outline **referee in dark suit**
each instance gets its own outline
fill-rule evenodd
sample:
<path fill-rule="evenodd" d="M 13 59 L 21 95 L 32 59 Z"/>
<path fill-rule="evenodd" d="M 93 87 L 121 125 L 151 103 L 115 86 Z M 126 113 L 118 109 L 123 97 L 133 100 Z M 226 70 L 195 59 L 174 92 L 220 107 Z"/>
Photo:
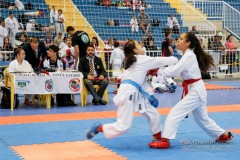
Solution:
<path fill-rule="evenodd" d="M 86 53 L 87 55 L 81 58 L 80 61 L 79 66 L 79 70 L 84 76 L 84 83 L 89 92 L 92 94 L 93 98 L 92 103 L 96 105 L 100 104 L 102 105 L 106 105 L 107 103 L 108 102 L 102 99 L 104 92 L 106 89 L 109 83 L 108 80 L 104 79 L 107 77 L 107 73 L 103 65 L 101 58 L 94 56 L 95 49 L 94 46 L 90 45 L 87 46 Z M 93 86 L 94 85 L 100 85 L 100 87 L 97 93 Z M 97 77 L 97 81 L 96 79 Z"/>
<path fill-rule="evenodd" d="M 47 56 L 47 51 L 45 46 L 43 42 L 39 42 L 37 38 L 31 38 L 29 42 L 29 43 L 24 44 L 24 46 L 22 47 L 25 52 L 26 55 L 25 60 L 27 60 L 31 65 L 34 70 L 39 64 L 42 59 Z"/>

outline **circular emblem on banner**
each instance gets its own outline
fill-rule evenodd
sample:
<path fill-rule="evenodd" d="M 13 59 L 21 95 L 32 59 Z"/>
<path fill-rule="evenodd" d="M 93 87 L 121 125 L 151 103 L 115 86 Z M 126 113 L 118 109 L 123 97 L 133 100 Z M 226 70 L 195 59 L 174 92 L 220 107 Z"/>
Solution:
<path fill-rule="evenodd" d="M 53 89 L 53 80 L 51 79 L 47 80 L 45 82 L 45 87 L 46 91 L 51 92 Z"/>
<path fill-rule="evenodd" d="M 70 80 L 69 83 L 69 87 L 72 91 L 76 92 L 79 91 L 80 87 L 80 80 L 76 78 L 74 78 Z"/>
<path fill-rule="evenodd" d="M 85 43 L 88 43 L 89 42 L 89 38 L 86 34 L 82 34 L 81 36 L 81 40 Z"/>

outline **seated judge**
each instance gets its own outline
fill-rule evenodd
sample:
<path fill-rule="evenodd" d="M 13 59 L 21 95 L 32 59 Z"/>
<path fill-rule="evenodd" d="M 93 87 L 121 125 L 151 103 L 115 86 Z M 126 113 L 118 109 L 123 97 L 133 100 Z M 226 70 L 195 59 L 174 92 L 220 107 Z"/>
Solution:
<path fill-rule="evenodd" d="M 79 71 L 84 75 L 84 84 L 93 97 L 92 103 L 96 105 L 102 104 L 100 105 L 106 105 L 107 103 L 108 102 L 102 99 L 104 92 L 106 89 L 109 83 L 107 79 L 106 81 L 107 73 L 103 65 L 101 58 L 94 56 L 95 49 L 94 46 L 90 45 L 89 45 L 86 50 L 87 55 L 84 57 L 80 59 L 79 67 Z M 100 87 L 98 91 L 95 90 L 93 86 L 94 85 L 100 85 Z"/>

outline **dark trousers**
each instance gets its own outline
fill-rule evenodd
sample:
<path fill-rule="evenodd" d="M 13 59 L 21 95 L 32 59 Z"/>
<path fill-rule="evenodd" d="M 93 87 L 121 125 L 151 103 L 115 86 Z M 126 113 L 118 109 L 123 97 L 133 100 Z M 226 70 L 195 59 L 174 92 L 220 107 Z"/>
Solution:
<path fill-rule="evenodd" d="M 94 100 L 98 101 L 98 100 L 102 99 L 104 92 L 106 89 L 109 83 L 108 81 L 104 79 L 105 80 L 94 80 L 84 79 L 84 83 L 89 92 L 91 93 L 94 99 Z M 94 87 L 92 86 L 94 85 L 98 85 L 100 86 L 98 91 L 96 91 Z"/>
<path fill-rule="evenodd" d="M 230 74 L 232 74 L 234 62 L 236 62 L 236 55 L 235 54 L 231 54 L 229 52 L 226 56 L 227 65 L 228 63 L 229 65 L 229 70 Z M 228 74 L 228 70 L 226 70 L 226 74 Z"/>

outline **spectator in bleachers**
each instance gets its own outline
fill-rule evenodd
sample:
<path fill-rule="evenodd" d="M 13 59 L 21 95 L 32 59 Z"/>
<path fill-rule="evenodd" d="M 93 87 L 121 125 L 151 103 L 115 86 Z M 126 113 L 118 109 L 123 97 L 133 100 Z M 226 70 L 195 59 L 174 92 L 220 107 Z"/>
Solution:
<path fill-rule="evenodd" d="M 113 38 L 111 38 L 107 41 L 109 42 L 105 45 L 104 50 L 106 51 L 110 51 L 114 49 L 114 42 Z"/>
<path fill-rule="evenodd" d="M 150 27 L 150 16 L 144 12 L 144 9 L 146 8 L 141 8 L 141 11 L 139 15 L 138 16 L 138 22 L 140 26 L 143 31 L 143 32 L 148 33 L 148 31 Z M 145 28 L 146 26 L 146 30 Z"/>
<path fill-rule="evenodd" d="M 195 35 L 200 33 L 198 32 L 196 26 L 192 26 L 192 30 L 190 32 Z"/>
<path fill-rule="evenodd" d="M 67 38 L 69 37 L 64 37 L 62 42 L 61 42 L 59 46 L 59 50 L 60 50 L 66 46 L 67 46 Z"/>
<path fill-rule="evenodd" d="M 55 6 L 52 6 L 52 8 L 50 12 L 50 21 L 51 25 L 54 24 L 55 18 L 56 17 L 58 13 Z"/>
<path fill-rule="evenodd" d="M 147 44 L 148 46 L 149 44 L 150 41 L 154 41 L 154 37 L 152 36 L 152 32 L 150 30 L 148 33 L 148 37 L 146 38 Z"/>
<path fill-rule="evenodd" d="M 206 48 L 202 38 L 199 37 L 198 39 L 201 46 L 204 51 Z"/>
<path fill-rule="evenodd" d="M 5 51 L 13 51 L 13 48 L 10 42 L 10 41 L 9 37 L 5 37 L 3 40 L 3 45 L 2 50 Z"/>
<path fill-rule="evenodd" d="M 5 37 L 3 40 L 3 44 L 2 51 L 13 51 L 13 48 L 8 37 Z M 1 53 L 3 57 L 3 60 L 8 60 L 11 58 L 7 55 L 9 55 L 9 53 L 5 53 L 3 52 Z"/>
<path fill-rule="evenodd" d="M 49 46 L 54 44 L 52 37 L 50 32 L 48 32 L 47 31 L 46 36 L 44 39 L 44 44 L 47 49 L 49 48 Z"/>
<path fill-rule="evenodd" d="M 7 0 L 1 0 L 0 3 L 0 8 L 4 8 L 8 9 L 11 5 L 11 3 Z"/>
<path fill-rule="evenodd" d="M 24 6 L 22 2 L 19 0 L 15 0 L 14 2 L 17 9 L 20 10 L 24 10 Z"/>
<path fill-rule="evenodd" d="M 40 61 L 40 59 L 42 59 L 47 56 L 47 51 L 45 46 L 43 42 L 37 40 L 39 39 L 35 38 L 31 38 L 29 42 L 25 44 L 22 48 L 24 49 L 26 55 L 25 60 L 27 60 L 31 65 L 34 70 L 35 68 L 39 66 L 38 65 Z"/>
<path fill-rule="evenodd" d="M 142 4 L 141 0 L 132 0 L 133 6 L 133 11 L 135 11 L 139 9 L 140 11 Z"/>
<path fill-rule="evenodd" d="M 165 38 L 162 42 L 162 56 L 164 57 L 168 57 L 173 54 L 174 54 L 173 50 L 171 46 L 172 46 L 171 41 L 171 32 L 165 32 Z"/>
<path fill-rule="evenodd" d="M 124 0 L 125 7 L 131 7 L 132 5 L 132 0 Z"/>
<path fill-rule="evenodd" d="M 20 46 L 22 47 L 23 46 L 27 43 L 28 43 L 28 39 L 27 34 L 23 33 L 19 36 L 21 37 L 18 39 L 22 42 Z"/>
<path fill-rule="evenodd" d="M 158 50 L 154 43 L 154 41 L 149 41 L 149 45 L 146 47 L 147 51 L 154 51 Z M 149 52 L 151 53 L 147 55 L 154 55 L 154 57 L 157 52 L 152 53 L 154 52 Z"/>
<path fill-rule="evenodd" d="M 67 50 L 70 50 L 70 52 L 73 56 L 74 55 L 75 58 L 75 51 L 73 46 L 72 45 L 72 39 L 69 37 L 67 37 L 66 40 L 66 46 L 65 46 L 59 51 L 60 55 L 60 57 L 65 57 L 66 55 Z"/>
<path fill-rule="evenodd" d="M 170 32 L 174 32 L 172 31 L 177 32 L 178 31 L 179 33 L 180 26 L 176 18 L 175 18 L 171 13 L 167 19 L 167 25 L 169 28 Z"/>
<path fill-rule="evenodd" d="M 77 67 L 79 60 L 77 59 L 81 58 L 80 59 L 86 56 L 86 49 L 87 47 L 90 43 L 90 39 L 87 33 L 83 31 L 76 31 L 73 26 L 68 26 L 66 30 L 68 34 L 70 34 L 72 37 L 72 44 L 74 48 L 75 52 L 75 60 L 74 69 L 77 69 Z"/>
<path fill-rule="evenodd" d="M 95 54 L 94 55 L 99 57 L 99 52 L 98 51 L 100 50 L 99 43 L 97 37 L 92 37 L 91 45 L 93 45 L 95 49 Z"/>
<path fill-rule="evenodd" d="M 9 17 L 5 18 L 5 23 L 6 27 L 8 30 L 10 42 L 13 48 L 14 47 L 15 49 L 15 40 L 16 34 L 18 31 L 19 24 L 17 20 L 14 16 L 13 13 L 10 12 L 9 15 Z"/>
<path fill-rule="evenodd" d="M 56 27 L 56 34 L 61 33 L 59 32 L 64 33 L 64 22 L 66 21 L 65 17 L 62 13 L 62 10 L 60 9 L 58 9 L 58 13 L 55 17 Z"/>
<path fill-rule="evenodd" d="M 96 105 L 102 104 L 100 105 L 106 105 L 107 103 L 108 102 L 102 99 L 104 92 L 106 89 L 109 83 L 105 78 L 107 78 L 107 73 L 103 65 L 101 58 L 94 56 L 94 46 L 90 45 L 88 45 L 86 50 L 87 54 L 88 55 L 86 55 L 80 59 L 79 68 L 80 73 L 81 71 L 84 76 L 84 83 L 86 87 L 93 97 L 92 103 Z M 98 91 L 97 92 L 93 86 L 94 85 L 100 85 L 100 87 Z M 94 79 L 97 78 L 99 79 Z"/>
<path fill-rule="evenodd" d="M 209 48 L 211 50 L 225 50 L 225 48 L 221 42 L 222 37 L 222 33 L 220 31 L 218 34 L 214 36 L 214 40 L 210 43 Z"/>
<path fill-rule="evenodd" d="M 53 44 L 55 45 L 59 47 L 59 46 L 61 43 L 62 42 L 63 42 L 62 32 L 59 32 L 55 38 L 54 37 Z"/>
<path fill-rule="evenodd" d="M 71 49 L 67 49 L 65 54 L 67 55 L 62 59 L 66 62 L 66 66 L 67 70 L 70 69 L 74 69 L 73 66 L 74 68 L 74 63 L 75 57 L 74 53 L 72 53 Z"/>
<path fill-rule="evenodd" d="M 141 40 L 139 43 L 142 47 L 143 52 L 144 50 L 144 55 L 146 55 L 146 48 L 143 42 Z"/>
<path fill-rule="evenodd" d="M 138 33 L 139 25 L 138 27 L 138 22 L 135 15 L 133 16 L 132 17 L 132 18 L 130 22 L 131 30 L 133 34 L 135 30 L 136 33 Z"/>
<path fill-rule="evenodd" d="M 107 26 L 114 26 L 114 22 L 110 19 L 108 19 L 107 22 Z"/>
<path fill-rule="evenodd" d="M 113 73 L 113 77 L 117 77 L 121 74 L 120 70 L 121 70 L 125 55 L 124 57 L 123 49 L 122 51 L 119 47 L 120 45 L 118 41 L 115 41 L 114 44 L 114 48 L 111 54 L 110 59 L 110 66 L 112 66 L 112 70 L 114 70 Z"/>
<path fill-rule="evenodd" d="M 146 36 L 144 36 L 146 35 L 142 36 L 142 41 L 145 47 L 148 45 Z"/>
<path fill-rule="evenodd" d="M 1 49 L 3 46 L 3 42 L 4 38 L 8 36 L 8 31 L 6 27 L 4 19 L 0 19 L 1 23 L 0 28 L 0 45 Z"/>
<path fill-rule="evenodd" d="M 234 61 L 236 64 L 236 51 L 237 47 L 235 43 L 233 41 L 233 37 L 232 35 L 228 35 L 226 39 L 226 41 L 225 45 L 227 50 L 231 50 L 229 51 L 227 51 L 226 54 L 226 60 L 228 65 L 229 63 L 229 71 L 231 75 L 233 71 L 233 67 Z M 228 70 L 226 70 L 226 74 L 228 74 Z"/>

